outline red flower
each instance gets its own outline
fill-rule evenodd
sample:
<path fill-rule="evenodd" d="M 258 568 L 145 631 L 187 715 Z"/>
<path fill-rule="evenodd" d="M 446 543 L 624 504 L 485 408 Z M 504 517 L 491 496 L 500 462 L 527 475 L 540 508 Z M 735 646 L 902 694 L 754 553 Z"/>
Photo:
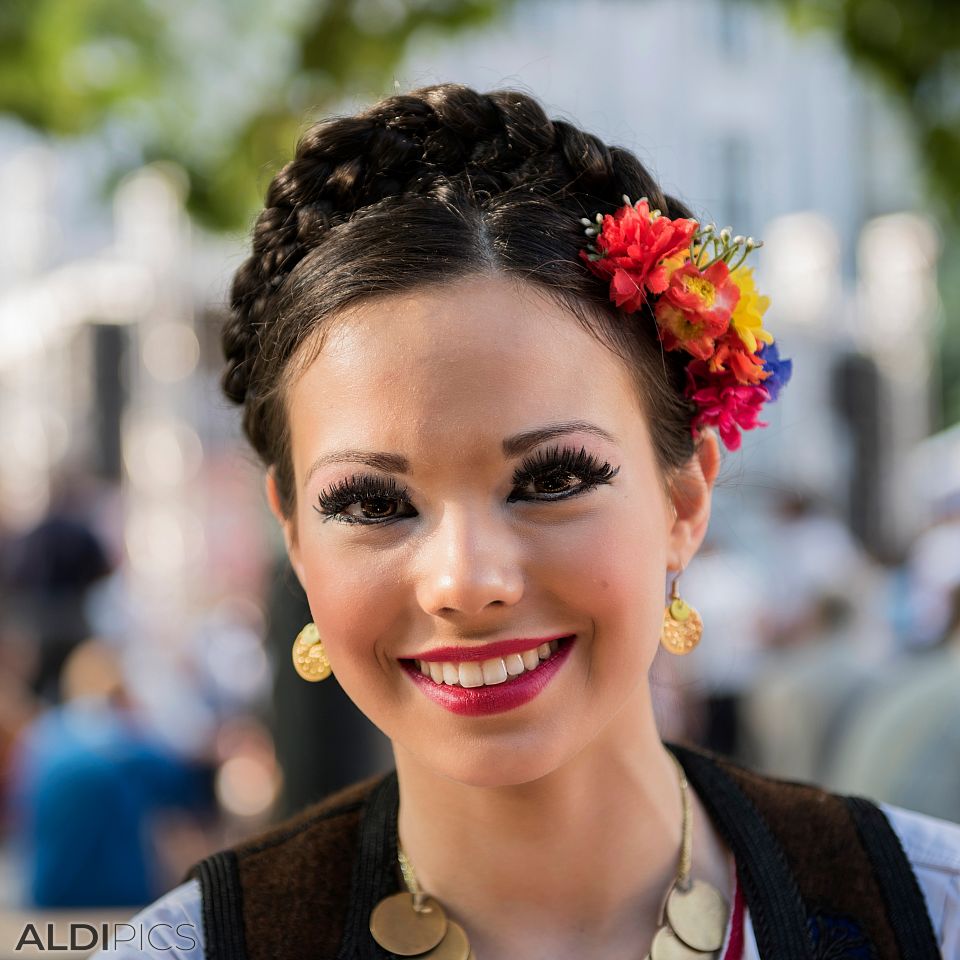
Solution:
<path fill-rule="evenodd" d="M 671 219 L 663 216 L 652 219 L 647 201 L 642 199 L 636 206 L 627 203 L 613 215 L 606 215 L 595 241 L 596 250 L 602 255 L 593 261 L 586 250 L 580 250 L 580 256 L 595 274 L 610 281 L 610 297 L 617 306 L 629 313 L 641 309 L 649 294 L 660 294 L 666 289 L 673 271 L 682 263 L 698 224 L 695 220 L 684 218 Z"/>

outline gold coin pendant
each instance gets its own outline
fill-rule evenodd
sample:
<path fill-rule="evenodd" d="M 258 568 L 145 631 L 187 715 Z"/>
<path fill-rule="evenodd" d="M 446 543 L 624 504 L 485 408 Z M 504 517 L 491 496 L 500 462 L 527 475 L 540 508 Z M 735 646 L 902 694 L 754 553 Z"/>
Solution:
<path fill-rule="evenodd" d="M 692 949 L 704 952 L 718 951 L 722 945 L 729 916 L 729 908 L 722 895 L 710 884 L 700 881 L 693 881 L 691 887 L 685 891 L 677 887 L 672 890 L 667 901 L 666 912 L 667 918 L 676 935 Z"/>
<path fill-rule="evenodd" d="M 380 901 L 371 913 L 369 927 L 374 940 L 387 951 L 402 956 L 416 956 L 425 953 L 440 944 L 447 932 L 448 920 L 442 906 L 430 896 L 425 896 L 421 911 L 414 910 L 414 898 L 412 893 L 405 891 L 387 897 Z"/>
<path fill-rule="evenodd" d="M 698 644 L 702 633 L 702 621 L 697 611 L 692 607 L 686 605 L 687 609 L 686 619 L 678 620 L 673 617 L 669 606 L 665 608 L 661 636 L 661 643 L 670 653 L 681 655 L 689 654 Z"/>
<path fill-rule="evenodd" d="M 300 676 L 311 681 L 323 680 L 331 674 L 331 667 L 322 643 L 318 642 L 319 638 L 315 624 L 310 623 L 304 628 L 298 636 L 294 645 L 292 653 L 294 665 Z"/>
<path fill-rule="evenodd" d="M 708 960 L 709 955 L 690 948 L 674 935 L 670 928 L 665 926 L 658 931 L 651 946 L 650 955 L 651 960 Z"/>
<path fill-rule="evenodd" d="M 454 921 L 448 920 L 446 933 L 440 943 L 428 952 L 422 955 L 418 960 L 468 960 L 473 954 L 466 934 L 462 927 Z"/>

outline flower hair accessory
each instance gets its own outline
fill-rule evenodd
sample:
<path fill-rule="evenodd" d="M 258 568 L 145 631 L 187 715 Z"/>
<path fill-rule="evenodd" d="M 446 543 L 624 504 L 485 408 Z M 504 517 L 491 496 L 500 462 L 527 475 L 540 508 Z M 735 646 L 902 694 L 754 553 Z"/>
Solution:
<path fill-rule="evenodd" d="M 697 407 L 690 427 L 695 437 L 703 426 L 716 426 L 727 449 L 739 449 L 742 430 L 768 425 L 758 419 L 764 402 L 775 401 L 792 374 L 792 360 L 780 359 L 774 338 L 761 324 L 770 300 L 755 289 L 752 268 L 743 265 L 750 252 L 763 244 L 750 237 L 732 236 L 730 227 L 718 231 L 713 223 L 701 228 L 696 220 L 685 218 L 670 219 L 650 208 L 646 197 L 633 204 L 625 194 L 624 205 L 612 215 L 597 214 L 594 221 L 582 219 L 591 242 L 579 254 L 593 273 L 609 282 L 609 298 L 625 313 L 637 312 L 650 303 L 660 340 L 666 350 L 684 350 L 693 358 L 687 363 L 684 396 Z"/>

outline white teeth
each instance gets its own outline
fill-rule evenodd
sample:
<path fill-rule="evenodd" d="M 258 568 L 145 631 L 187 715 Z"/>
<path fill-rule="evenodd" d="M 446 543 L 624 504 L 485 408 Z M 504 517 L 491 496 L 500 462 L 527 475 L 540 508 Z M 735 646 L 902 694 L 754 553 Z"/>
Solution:
<path fill-rule="evenodd" d="M 465 687 L 475 687 L 483 685 L 484 681 L 483 676 L 483 672 L 480 663 L 473 661 L 467 661 L 459 664 L 459 674 L 460 684 Z"/>
<path fill-rule="evenodd" d="M 481 668 L 485 685 L 493 685 L 505 682 L 508 675 L 503 658 L 496 658 L 481 662 Z"/>
<path fill-rule="evenodd" d="M 443 680 L 446 685 L 459 685 L 459 672 L 456 664 L 448 662 L 442 664 L 443 670 Z"/>
<path fill-rule="evenodd" d="M 540 659 L 537 650 L 531 650 L 529 651 L 524 651 L 521 656 L 524 666 L 526 670 L 533 670 L 539 663 Z"/>
<path fill-rule="evenodd" d="M 560 644 L 558 640 L 552 640 L 533 649 L 483 661 L 466 661 L 461 663 L 428 661 L 414 661 L 416 667 L 425 676 L 429 676 L 436 684 L 457 685 L 469 688 L 503 683 L 512 678 L 537 668 L 541 662 L 556 652 Z"/>
<path fill-rule="evenodd" d="M 504 658 L 504 663 L 508 674 L 512 676 L 518 675 L 524 672 L 525 668 L 523 660 L 520 654 L 511 654 Z"/>

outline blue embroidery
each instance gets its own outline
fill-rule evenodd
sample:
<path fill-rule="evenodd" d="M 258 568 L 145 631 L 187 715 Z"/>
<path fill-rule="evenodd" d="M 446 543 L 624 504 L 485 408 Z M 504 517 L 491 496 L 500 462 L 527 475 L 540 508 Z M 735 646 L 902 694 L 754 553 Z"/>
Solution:
<path fill-rule="evenodd" d="M 814 947 L 814 957 L 818 960 L 876 960 L 877 956 L 872 944 L 866 937 L 858 923 L 851 918 L 847 917 L 817 912 L 808 918 L 808 925 Z"/>

